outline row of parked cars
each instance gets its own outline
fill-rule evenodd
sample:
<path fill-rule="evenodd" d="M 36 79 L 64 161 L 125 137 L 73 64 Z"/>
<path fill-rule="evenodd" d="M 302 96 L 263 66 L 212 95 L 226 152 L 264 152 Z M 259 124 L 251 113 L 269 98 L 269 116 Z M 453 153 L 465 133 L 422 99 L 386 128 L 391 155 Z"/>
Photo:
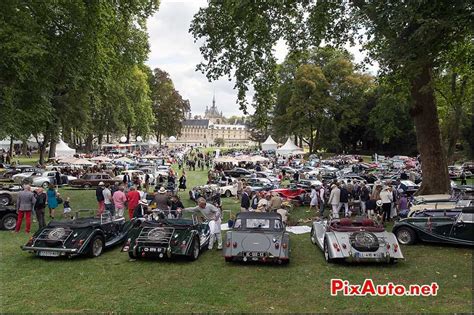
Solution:
<path fill-rule="evenodd" d="M 195 214 L 190 218 L 169 219 L 157 211 L 148 218 L 135 219 L 126 222 L 123 218 L 114 219 L 107 213 L 97 217 L 60 221 L 52 221 L 44 228 L 36 232 L 22 248 L 40 257 L 71 257 L 81 255 L 96 257 L 101 255 L 105 249 L 121 244 L 124 251 L 133 259 L 144 258 L 160 259 L 176 257 L 185 257 L 195 261 L 208 246 L 210 239 L 209 222 L 201 221 Z M 317 220 L 311 224 L 310 241 L 319 248 L 327 262 L 345 261 L 352 262 L 374 262 L 395 263 L 404 257 L 399 244 L 408 245 L 421 241 L 470 246 L 474 246 L 474 206 L 461 208 L 456 216 L 435 215 L 431 216 L 415 216 L 398 221 L 391 232 L 375 221 L 367 218 L 350 218 Z M 279 213 L 242 212 L 237 214 L 232 228 L 226 232 L 222 254 L 226 262 L 238 261 L 286 264 L 290 262 L 291 251 L 289 234 Z"/>

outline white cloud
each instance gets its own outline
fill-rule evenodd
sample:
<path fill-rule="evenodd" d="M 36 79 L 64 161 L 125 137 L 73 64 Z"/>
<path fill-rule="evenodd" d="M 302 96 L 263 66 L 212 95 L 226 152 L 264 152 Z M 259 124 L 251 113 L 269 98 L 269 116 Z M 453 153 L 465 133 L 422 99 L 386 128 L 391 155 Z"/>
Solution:
<path fill-rule="evenodd" d="M 189 99 L 193 115 L 203 113 L 206 107 L 211 105 L 213 95 L 215 91 L 217 107 L 227 116 L 234 115 L 243 115 L 236 103 L 237 91 L 233 89 L 234 83 L 225 77 L 213 82 L 209 82 L 203 73 L 195 70 L 197 64 L 203 60 L 199 50 L 199 43 L 194 43 L 194 38 L 188 31 L 193 17 L 201 7 L 207 6 L 207 0 L 162 0 L 158 12 L 150 18 L 147 23 L 151 50 L 147 64 L 153 69 L 158 67 L 170 74 L 176 88 L 185 99 Z M 275 55 L 279 62 L 283 61 L 288 50 L 284 41 L 280 40 L 275 46 Z M 347 48 L 354 54 L 356 62 L 362 61 L 365 55 L 359 52 L 359 47 Z M 377 65 L 368 69 L 375 74 Z M 250 102 L 252 92 L 248 98 Z"/>

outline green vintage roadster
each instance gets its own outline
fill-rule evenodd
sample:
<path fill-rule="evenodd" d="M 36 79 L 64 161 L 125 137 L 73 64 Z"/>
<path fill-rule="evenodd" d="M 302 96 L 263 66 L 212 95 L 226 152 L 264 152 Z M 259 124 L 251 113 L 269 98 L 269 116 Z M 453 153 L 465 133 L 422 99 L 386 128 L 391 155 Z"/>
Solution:
<path fill-rule="evenodd" d="M 126 242 L 122 249 L 123 252 L 128 252 L 130 258 L 134 259 L 141 258 L 152 258 L 159 259 L 170 258 L 178 256 L 183 256 L 195 261 L 199 256 L 202 250 L 208 246 L 210 237 L 210 232 L 208 222 L 201 222 L 195 214 L 189 219 L 170 219 L 162 217 L 156 220 L 144 219 L 142 218 L 135 220 L 133 227 L 128 234 Z"/>

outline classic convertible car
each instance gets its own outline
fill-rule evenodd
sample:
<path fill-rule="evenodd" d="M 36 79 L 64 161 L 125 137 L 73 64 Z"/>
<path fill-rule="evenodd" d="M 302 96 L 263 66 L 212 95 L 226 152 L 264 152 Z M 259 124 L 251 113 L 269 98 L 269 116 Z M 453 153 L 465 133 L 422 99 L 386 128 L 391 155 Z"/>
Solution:
<path fill-rule="evenodd" d="M 319 220 L 313 222 L 310 238 L 312 243 L 317 245 L 324 253 L 326 262 L 333 262 L 339 260 L 345 260 L 351 262 L 380 262 L 395 263 L 399 259 L 404 259 L 397 240 L 394 234 L 386 231 L 382 225 L 377 225 L 373 220 L 364 218 L 357 218 L 353 220 L 348 218 L 341 219 Z"/>
<path fill-rule="evenodd" d="M 400 243 L 408 245 L 413 244 L 417 241 L 454 244 L 474 246 L 474 206 L 462 208 L 456 216 L 436 216 L 410 217 L 396 222 L 392 231 L 397 237 Z"/>
<path fill-rule="evenodd" d="M 303 196 L 306 192 L 306 190 L 295 186 L 293 187 L 294 186 L 291 187 L 274 189 L 270 192 L 275 192 L 279 194 L 282 197 L 288 199 L 299 199 L 302 194 Z"/>
<path fill-rule="evenodd" d="M 90 217 L 71 220 L 56 221 L 52 221 L 45 227 L 37 231 L 30 239 L 27 244 L 21 247 L 23 250 L 31 252 L 42 257 L 54 257 L 65 256 L 70 257 L 84 254 L 92 257 L 96 257 L 101 255 L 104 249 L 120 244 L 124 241 L 131 226 L 130 222 L 125 222 L 125 218 L 113 219 L 108 212 L 98 217 Z"/>
<path fill-rule="evenodd" d="M 252 262 L 275 262 L 281 264 L 285 264 L 289 263 L 290 246 L 289 239 L 289 235 L 286 231 L 280 214 L 276 213 L 242 212 L 238 213 L 232 230 L 227 232 L 224 244 L 223 255 L 227 262 L 235 261 Z"/>
<path fill-rule="evenodd" d="M 210 238 L 210 232 L 208 222 L 200 222 L 197 216 L 193 215 L 191 219 L 167 219 L 162 217 L 157 220 L 150 220 L 140 219 L 134 222 L 134 225 L 128 234 L 127 240 L 121 251 L 128 252 L 130 258 L 170 258 L 174 256 L 185 256 L 192 260 L 198 259 L 200 252 L 208 246 Z"/>

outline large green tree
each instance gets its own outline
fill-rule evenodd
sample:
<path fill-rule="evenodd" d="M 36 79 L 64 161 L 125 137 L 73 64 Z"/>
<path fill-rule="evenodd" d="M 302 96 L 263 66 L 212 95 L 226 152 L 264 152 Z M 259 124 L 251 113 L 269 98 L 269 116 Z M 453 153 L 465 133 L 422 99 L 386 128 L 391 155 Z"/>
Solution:
<path fill-rule="evenodd" d="M 367 0 L 341 1 L 210 1 L 208 7 L 202 9 L 195 15 L 191 28 L 195 38 L 204 41 L 201 51 L 205 61 L 198 66 L 211 79 L 226 75 L 234 75 L 241 107 L 245 108 L 245 94 L 249 85 L 269 87 L 271 83 L 261 84 L 272 80 L 276 66 L 274 48 L 279 39 L 284 39 L 291 50 L 300 50 L 310 46 L 318 46 L 322 40 L 342 44 L 359 40 L 371 58 L 378 61 L 382 71 L 402 73 L 409 81 L 412 105 L 409 111 L 415 123 L 418 148 L 422 159 L 423 182 L 419 193 L 439 193 L 449 191 L 449 181 L 445 153 L 441 144 L 439 124 L 433 86 L 433 70 L 439 60 L 440 55 L 473 34 L 474 17 L 472 1 L 371 1 Z"/>
<path fill-rule="evenodd" d="M 154 116 L 155 118 L 154 132 L 161 146 L 161 136 L 175 136 L 180 135 L 182 122 L 185 118 L 185 114 L 190 111 L 190 105 L 188 100 L 183 99 L 179 92 L 174 87 L 174 85 L 168 73 L 158 68 L 156 68 L 150 76 L 150 91 Z"/>
<path fill-rule="evenodd" d="M 2 112 L 8 112 L 5 116 L 17 118 L 21 123 L 21 129 L 10 122 L 0 127 L 0 134 L 18 136 L 34 134 L 40 141 L 40 162 L 42 162 L 46 145 L 51 144 L 50 155 L 54 154 L 54 148 L 61 129 L 83 135 L 91 141 L 93 131 L 103 123 L 112 95 L 119 95 L 124 85 L 127 90 L 125 94 L 136 100 L 136 92 L 128 85 L 135 82 L 136 76 L 133 72 L 134 67 L 143 63 L 149 50 L 146 29 L 146 20 L 158 7 L 158 0 L 146 0 L 90 1 L 81 0 L 77 1 L 0 1 L 0 58 L 0 87 Z M 121 112 L 121 108 L 116 103 L 114 110 Z M 114 82 L 124 82 L 128 80 L 128 84 L 114 84 Z"/>

